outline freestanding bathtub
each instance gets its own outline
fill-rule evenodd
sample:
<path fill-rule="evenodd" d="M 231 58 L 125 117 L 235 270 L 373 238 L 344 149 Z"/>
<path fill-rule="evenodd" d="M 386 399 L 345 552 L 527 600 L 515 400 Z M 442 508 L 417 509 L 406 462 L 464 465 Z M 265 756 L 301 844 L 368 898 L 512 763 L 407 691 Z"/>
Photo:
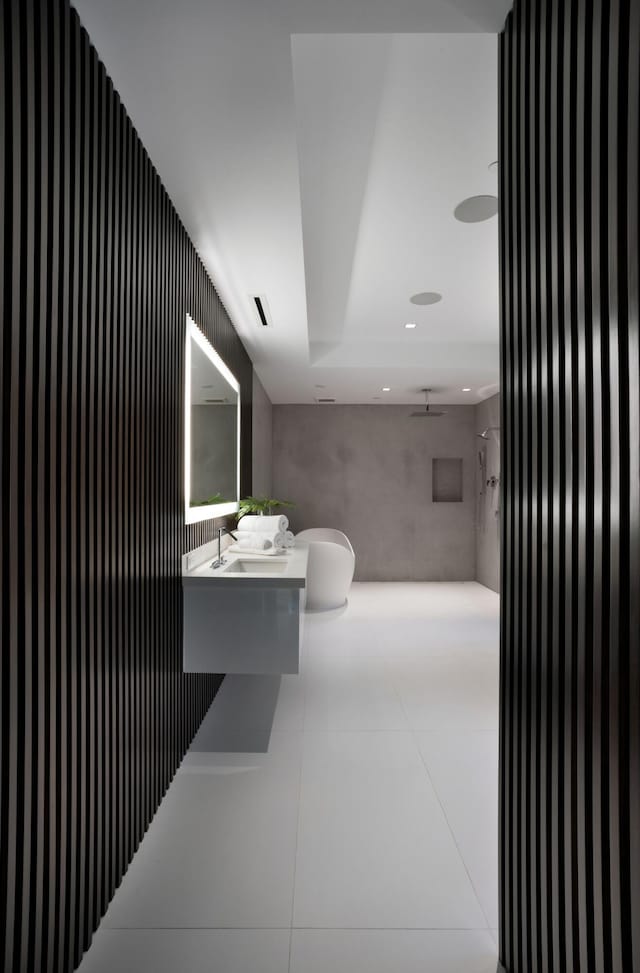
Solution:
<path fill-rule="evenodd" d="M 305 541 L 309 547 L 307 574 L 307 586 L 306 609 L 318 611 L 340 608 L 346 603 L 355 568 L 355 554 L 349 539 L 340 531 L 328 528 L 312 528 L 301 531 L 295 538 Z"/>

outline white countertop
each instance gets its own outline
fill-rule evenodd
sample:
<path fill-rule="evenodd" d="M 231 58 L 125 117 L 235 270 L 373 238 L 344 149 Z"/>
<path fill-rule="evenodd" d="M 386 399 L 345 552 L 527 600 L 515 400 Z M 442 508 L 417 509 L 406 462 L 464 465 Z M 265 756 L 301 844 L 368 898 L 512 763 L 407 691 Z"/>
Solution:
<path fill-rule="evenodd" d="M 308 545 L 303 541 L 296 542 L 295 546 L 278 555 L 263 555 L 226 551 L 222 552 L 227 563 L 214 569 L 210 566 L 217 556 L 217 541 L 206 544 L 182 557 L 182 572 L 183 586 L 211 584 L 236 587 L 241 586 L 272 588 L 305 588 L 308 556 Z M 262 572 L 253 573 L 247 569 L 247 564 L 259 562 Z M 269 564 L 278 565 L 277 573 L 262 573 Z M 245 568 L 241 571 L 233 571 L 233 564 L 238 561 L 243 562 Z"/>

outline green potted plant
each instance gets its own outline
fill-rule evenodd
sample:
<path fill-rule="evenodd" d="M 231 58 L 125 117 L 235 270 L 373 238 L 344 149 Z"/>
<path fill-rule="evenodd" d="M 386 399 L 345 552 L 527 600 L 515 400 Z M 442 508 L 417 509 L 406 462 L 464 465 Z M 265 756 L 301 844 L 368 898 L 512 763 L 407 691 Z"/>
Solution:
<path fill-rule="evenodd" d="M 261 497 L 248 497 L 240 500 L 239 506 L 238 519 L 246 515 L 265 515 L 270 516 L 277 508 L 289 508 L 295 506 L 293 502 L 285 500 L 278 500 L 273 498 Z"/>

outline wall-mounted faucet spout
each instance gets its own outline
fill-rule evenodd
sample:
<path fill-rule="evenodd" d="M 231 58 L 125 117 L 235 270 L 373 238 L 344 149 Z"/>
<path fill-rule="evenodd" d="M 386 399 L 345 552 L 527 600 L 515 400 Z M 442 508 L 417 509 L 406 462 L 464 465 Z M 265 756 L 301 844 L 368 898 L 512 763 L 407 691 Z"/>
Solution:
<path fill-rule="evenodd" d="M 217 541 L 218 539 L 218 554 L 217 559 L 212 562 L 211 567 L 213 569 L 217 568 L 226 563 L 226 559 L 222 556 L 221 545 L 222 536 L 227 533 L 235 540 L 237 540 L 237 536 L 228 528 L 223 526 L 218 528 Z"/>

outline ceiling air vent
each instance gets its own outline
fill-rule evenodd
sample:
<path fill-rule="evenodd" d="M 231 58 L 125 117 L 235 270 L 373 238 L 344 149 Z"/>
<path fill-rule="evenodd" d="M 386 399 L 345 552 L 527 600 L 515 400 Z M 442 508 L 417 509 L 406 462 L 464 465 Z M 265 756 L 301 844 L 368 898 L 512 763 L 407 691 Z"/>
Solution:
<path fill-rule="evenodd" d="M 226 404 L 229 400 L 226 398 L 210 398 L 205 400 L 205 404 Z"/>
<path fill-rule="evenodd" d="M 328 404 L 337 402 L 335 398 L 317 398 L 316 401 L 319 404 Z"/>
<path fill-rule="evenodd" d="M 271 322 L 267 303 L 265 297 L 261 295 L 252 295 L 251 299 L 254 303 L 261 326 L 266 327 L 271 327 Z"/>

